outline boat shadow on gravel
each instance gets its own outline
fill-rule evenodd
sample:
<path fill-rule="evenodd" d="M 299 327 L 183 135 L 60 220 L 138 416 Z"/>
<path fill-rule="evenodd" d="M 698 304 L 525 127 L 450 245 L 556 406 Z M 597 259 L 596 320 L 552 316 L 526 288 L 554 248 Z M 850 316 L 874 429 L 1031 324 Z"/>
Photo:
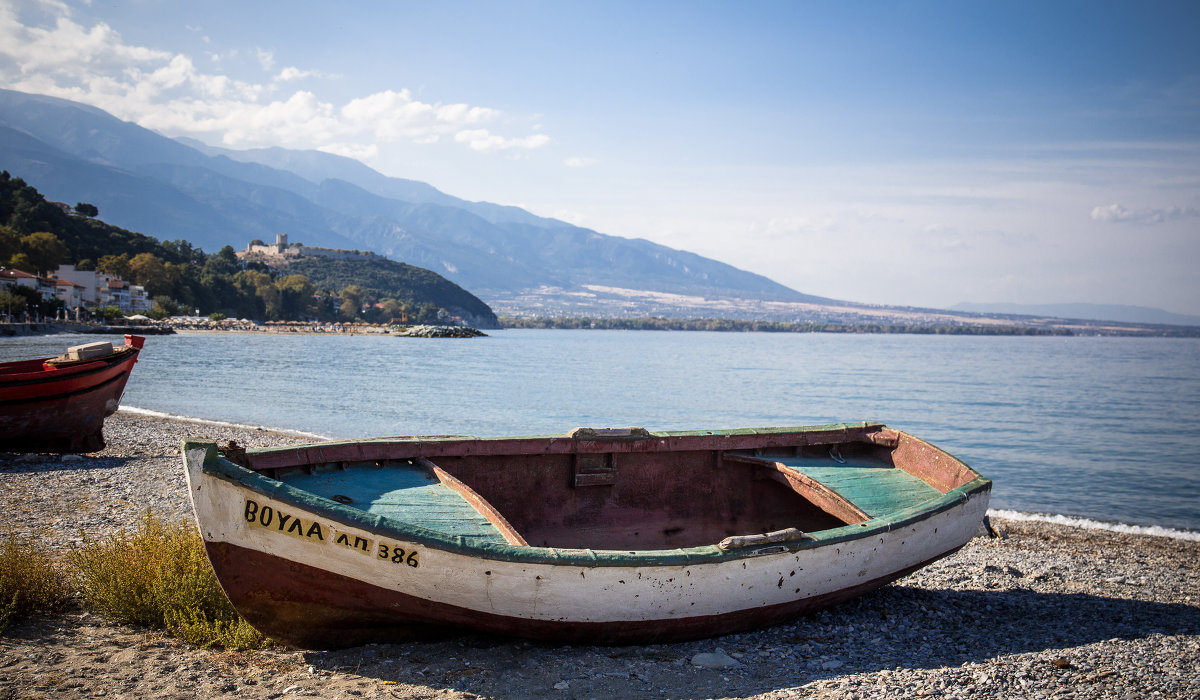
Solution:
<path fill-rule="evenodd" d="M 534 691 L 553 693 L 566 690 L 566 696 L 620 696 L 663 691 L 674 697 L 757 694 L 839 676 L 893 669 L 939 669 L 1011 655 L 1043 652 L 1055 658 L 1046 660 L 1053 672 L 1069 672 L 1074 648 L 1115 639 L 1129 640 L 1158 635 L 1200 635 L 1200 607 L 1079 593 L 1043 592 L 1025 588 L 989 590 L 937 590 L 895 584 L 860 599 L 777 626 L 739 634 L 675 644 L 618 647 L 545 645 L 477 634 L 434 642 L 368 646 L 338 651 L 308 653 L 305 660 L 317 669 L 350 673 L 387 682 L 423 685 L 432 689 L 462 691 L 489 697 L 519 697 Z M 696 654 L 717 651 L 728 653 L 738 664 L 727 668 L 699 668 L 690 662 Z"/>

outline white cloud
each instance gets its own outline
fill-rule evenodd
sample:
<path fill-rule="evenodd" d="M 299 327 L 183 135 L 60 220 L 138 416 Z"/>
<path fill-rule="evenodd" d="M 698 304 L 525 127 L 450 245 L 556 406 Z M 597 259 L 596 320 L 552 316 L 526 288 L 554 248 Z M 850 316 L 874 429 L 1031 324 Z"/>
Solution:
<path fill-rule="evenodd" d="M 188 55 L 128 44 L 105 22 L 86 27 L 74 21 L 68 7 L 48 3 L 38 6 L 45 18 L 39 25 L 25 24 L 16 8 L 0 2 L 0 87 L 54 96 L 94 105 L 122 118 L 169 135 L 186 135 L 235 147 L 280 146 L 321 149 L 344 154 L 377 154 L 381 145 L 400 142 L 423 144 L 460 143 L 475 151 L 538 149 L 551 141 L 544 133 L 515 137 L 494 132 L 503 114 L 496 109 L 464 103 L 428 103 L 415 99 L 408 90 L 384 90 L 337 105 L 306 89 L 283 95 L 287 84 L 304 79 L 330 76 L 292 65 L 275 71 L 276 59 L 272 52 L 258 47 L 244 51 L 264 73 L 259 81 L 240 80 L 218 70 L 239 55 L 237 49 L 203 55 L 207 69 L 200 69 Z"/>
<path fill-rule="evenodd" d="M 1194 218 L 1200 216 L 1200 211 L 1194 208 L 1173 206 L 1157 208 L 1129 209 L 1120 204 L 1115 203 L 1109 205 L 1093 207 L 1090 218 L 1096 221 L 1108 223 L 1129 223 L 1156 224 L 1188 218 Z"/>
<path fill-rule="evenodd" d="M 302 70 L 293 66 L 289 66 L 280 71 L 274 78 L 275 82 L 287 82 L 309 78 L 318 74 L 314 71 Z"/>
<path fill-rule="evenodd" d="M 583 168 L 595 165 L 598 161 L 594 158 L 578 157 L 572 157 L 565 160 L 565 165 L 574 168 Z"/>
<path fill-rule="evenodd" d="M 473 150 L 482 151 L 519 149 L 535 149 L 545 146 L 550 142 L 550 138 L 543 134 L 535 134 L 522 138 L 510 138 L 493 134 L 485 129 L 477 129 L 473 130 L 462 130 L 455 134 L 455 141 L 468 144 Z"/>

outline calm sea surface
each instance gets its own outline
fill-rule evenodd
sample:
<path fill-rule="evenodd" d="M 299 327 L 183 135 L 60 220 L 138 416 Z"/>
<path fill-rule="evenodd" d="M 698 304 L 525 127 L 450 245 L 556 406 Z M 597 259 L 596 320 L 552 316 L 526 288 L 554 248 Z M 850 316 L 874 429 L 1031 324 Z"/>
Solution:
<path fill-rule="evenodd" d="M 563 433 L 575 427 L 641 426 L 651 430 L 727 428 L 876 420 L 926 439 L 956 455 L 994 481 L 993 508 L 1200 530 L 1200 339 L 966 337 L 867 335 L 510 330 L 471 340 L 376 337 L 200 334 L 149 337 L 122 404 L 194 417 L 306 431 L 332 437 L 435 434 L 514 435 Z M 59 354 L 65 346 L 98 340 L 95 335 L 0 339 L 0 359 Z"/>

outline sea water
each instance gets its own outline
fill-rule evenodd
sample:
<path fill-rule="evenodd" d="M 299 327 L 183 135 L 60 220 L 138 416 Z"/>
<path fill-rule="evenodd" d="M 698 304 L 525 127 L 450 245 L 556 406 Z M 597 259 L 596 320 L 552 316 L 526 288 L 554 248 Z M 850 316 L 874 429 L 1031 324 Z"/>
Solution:
<path fill-rule="evenodd" d="M 488 436 L 564 433 L 575 427 L 643 427 L 654 430 L 782 426 L 872 420 L 915 434 L 956 455 L 994 481 L 993 508 L 1147 526 L 1200 530 L 1200 340 L 1093 337 L 1043 337 L 729 333 L 577 330 L 504 330 L 474 340 L 227 333 L 150 336 L 124 395 L 123 406 L 205 419 L 285 429 L 333 438 L 445 434 Z M 0 358 L 57 354 L 67 345 L 95 341 L 95 335 L 0 339 Z"/>

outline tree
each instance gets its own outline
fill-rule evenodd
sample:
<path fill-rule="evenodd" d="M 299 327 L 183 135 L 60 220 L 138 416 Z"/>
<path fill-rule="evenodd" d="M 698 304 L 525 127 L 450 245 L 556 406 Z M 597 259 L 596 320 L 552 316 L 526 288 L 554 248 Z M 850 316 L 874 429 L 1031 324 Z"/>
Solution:
<path fill-rule="evenodd" d="M 158 257 L 151 253 L 140 253 L 132 258 L 129 263 L 131 279 L 136 284 L 144 286 L 148 294 L 152 296 L 171 293 L 175 283 L 178 279 L 178 273 L 173 266 L 166 266 Z"/>
<path fill-rule="evenodd" d="M 362 303 L 362 290 L 356 285 L 351 285 L 342 290 L 340 297 L 342 300 L 339 310 L 339 317 L 348 321 L 352 321 L 358 318 Z"/>
<path fill-rule="evenodd" d="M 17 231 L 7 226 L 0 225 L 0 265 L 6 264 L 12 256 L 20 251 L 20 236 Z"/>
<path fill-rule="evenodd" d="M 96 262 L 96 270 L 110 274 L 127 280 L 132 279 L 130 263 L 130 256 L 125 253 L 118 255 L 104 255 Z"/>
<path fill-rule="evenodd" d="M 280 314 L 283 319 L 301 319 L 314 315 L 312 305 L 315 288 L 306 276 L 300 275 L 288 275 L 277 280 L 275 284 L 280 293 Z"/>
<path fill-rule="evenodd" d="M 66 246 L 53 233 L 42 231 L 29 234 L 21 238 L 20 243 L 22 251 L 26 255 L 38 274 L 43 274 L 54 269 L 62 262 L 68 259 L 70 254 Z"/>
<path fill-rule="evenodd" d="M 27 303 L 26 299 L 23 295 L 17 294 L 5 287 L 0 293 L 0 314 L 14 317 L 25 310 Z"/>
<path fill-rule="evenodd" d="M 209 256 L 205 262 L 203 268 L 204 274 L 216 277 L 222 275 L 231 277 L 237 273 L 240 269 L 240 262 L 236 256 L 235 252 L 231 246 L 225 245 L 217 254 Z"/>
<path fill-rule="evenodd" d="M 388 298 L 381 301 L 381 319 L 389 323 L 398 322 L 406 322 L 407 318 L 407 305 L 398 299 Z"/>
<path fill-rule="evenodd" d="M 25 252 L 19 252 L 12 256 L 9 261 L 9 267 L 34 274 L 38 274 L 38 269 L 32 259 Z"/>
<path fill-rule="evenodd" d="M 74 210 L 76 214 L 90 218 L 98 216 L 98 209 L 95 205 L 88 203 L 80 202 L 75 205 Z"/>

